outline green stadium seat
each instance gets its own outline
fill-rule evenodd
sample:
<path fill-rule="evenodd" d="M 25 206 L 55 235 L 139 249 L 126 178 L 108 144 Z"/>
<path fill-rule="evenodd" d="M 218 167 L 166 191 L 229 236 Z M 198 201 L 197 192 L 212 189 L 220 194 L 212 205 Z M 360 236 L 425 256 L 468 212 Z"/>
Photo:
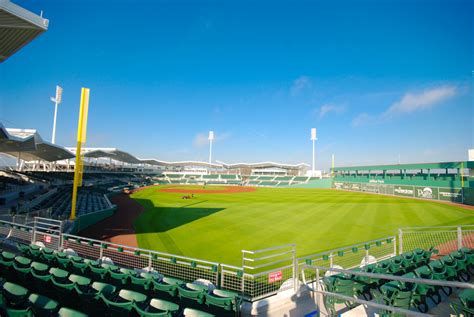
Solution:
<path fill-rule="evenodd" d="M 64 259 L 64 262 L 70 263 L 72 266 L 72 270 L 77 274 L 85 274 L 88 269 L 89 265 L 87 261 L 86 263 L 83 258 L 77 256 L 73 256 L 73 257 L 67 259 Z"/>
<path fill-rule="evenodd" d="M 172 297 L 174 297 L 178 295 L 178 285 L 185 283 L 181 280 L 177 279 L 168 277 L 164 277 L 164 278 L 160 280 L 156 280 L 154 279 L 152 280 L 153 290 L 157 292 L 162 292 L 167 294 Z"/>
<path fill-rule="evenodd" d="M 108 269 L 103 267 L 97 262 L 90 262 L 88 267 L 90 271 L 90 275 L 91 279 L 98 281 L 105 281 L 108 271 Z"/>
<path fill-rule="evenodd" d="M 41 317 L 52 316 L 56 312 L 57 312 L 59 304 L 55 301 L 47 297 L 37 294 L 31 294 L 28 298 L 29 303 L 31 304 L 31 308 L 35 316 Z"/>
<path fill-rule="evenodd" d="M 19 252 L 25 256 L 29 256 L 30 254 L 28 245 L 23 244 L 21 243 L 17 243 L 17 248 Z"/>
<path fill-rule="evenodd" d="M 20 284 L 27 285 L 27 279 L 31 270 L 31 260 L 25 257 L 21 256 L 18 256 L 14 258 L 13 265 L 14 272 Z"/>
<path fill-rule="evenodd" d="M 183 316 L 186 317 L 215 317 L 215 315 L 205 312 L 195 309 L 189 308 L 185 308 L 183 311 Z"/>
<path fill-rule="evenodd" d="M 29 292 L 29 290 L 19 285 L 9 282 L 5 282 L 2 286 L 2 294 L 4 298 L 7 305 L 8 306 L 14 308 L 19 307 L 22 305 L 24 305 L 27 300 Z"/>
<path fill-rule="evenodd" d="M 6 262 L 13 262 L 13 258 L 14 259 L 16 255 L 12 253 L 7 251 L 3 251 L 1 254 L 1 259 Z"/>
<path fill-rule="evenodd" d="M 112 316 L 129 316 L 130 312 L 134 307 L 138 306 L 143 305 L 147 298 L 147 296 L 141 293 L 125 289 L 122 289 L 115 298 L 110 299 L 105 296 L 101 295 L 101 298 L 108 308 L 109 312 Z"/>
<path fill-rule="evenodd" d="M 408 288 L 410 284 L 413 284 L 413 300 L 415 304 L 419 307 L 423 306 L 428 308 L 427 299 L 431 299 L 435 304 L 439 304 L 441 302 L 441 298 L 437 291 L 437 289 L 434 285 L 430 285 L 421 283 L 405 283 Z M 402 276 L 404 277 L 409 278 L 419 278 L 413 271 Z M 425 311 L 426 309 L 421 310 Z"/>
<path fill-rule="evenodd" d="M 236 293 L 223 290 L 215 289 L 210 292 L 205 294 L 205 301 L 206 305 L 219 307 L 229 311 L 236 311 L 236 312 L 240 311 L 240 297 Z"/>
<path fill-rule="evenodd" d="M 37 262 L 32 262 L 30 266 L 31 266 L 31 271 L 33 271 L 36 273 L 34 274 L 44 275 L 48 274 L 48 272 L 49 266 L 43 263 Z"/>
<path fill-rule="evenodd" d="M 130 284 L 130 270 L 120 268 L 122 269 L 117 270 L 113 270 L 109 271 L 109 275 L 108 282 L 118 287 L 123 287 Z"/>
<path fill-rule="evenodd" d="M 51 267 L 53 268 L 50 268 L 49 272 L 54 279 L 58 281 L 66 281 L 69 274 L 69 272 L 68 271 L 57 268 Z"/>
<path fill-rule="evenodd" d="M 451 303 L 450 305 L 451 307 L 454 311 L 456 316 L 474 316 L 474 289 L 465 289 L 460 292 L 458 298 L 459 296 L 459 299 L 460 303 Z"/>
<path fill-rule="evenodd" d="M 105 315 L 106 310 L 107 308 L 101 297 L 112 298 L 116 290 L 115 286 L 109 284 L 98 282 L 94 282 L 86 289 L 82 289 L 76 286 L 74 289 L 79 296 L 79 300 L 82 307 L 88 307 L 90 311 L 94 311 L 98 316 Z"/>
<path fill-rule="evenodd" d="M 134 308 L 138 315 L 142 317 L 167 316 L 168 317 L 174 316 L 178 313 L 179 309 L 179 305 L 171 302 L 159 299 L 154 298 L 150 300 L 149 306 L 145 309 L 140 308 L 139 305 L 134 304 Z"/>
<path fill-rule="evenodd" d="M 54 251 L 54 250 L 47 248 L 42 248 L 41 251 L 41 259 L 42 259 L 47 262 L 51 264 L 53 264 L 56 259 L 56 257 Z"/>
<path fill-rule="evenodd" d="M 142 273 L 138 275 L 130 275 L 130 288 L 135 291 L 148 293 L 151 289 L 151 286 L 153 278 L 151 274 L 146 273 Z"/>
<path fill-rule="evenodd" d="M 58 317 L 86 317 L 89 316 L 83 313 L 69 308 L 63 307 L 58 311 Z"/>
<path fill-rule="evenodd" d="M 29 252 L 33 258 L 39 260 L 40 258 L 41 253 L 41 249 L 38 245 L 32 244 L 31 244 L 27 247 L 29 248 Z"/>
<path fill-rule="evenodd" d="M 205 286 L 192 283 L 185 283 L 187 284 L 182 284 L 178 285 L 178 293 L 181 299 L 182 298 L 189 299 L 195 301 L 200 304 L 203 304 L 205 300 L 205 294 L 207 291 L 207 287 Z"/>

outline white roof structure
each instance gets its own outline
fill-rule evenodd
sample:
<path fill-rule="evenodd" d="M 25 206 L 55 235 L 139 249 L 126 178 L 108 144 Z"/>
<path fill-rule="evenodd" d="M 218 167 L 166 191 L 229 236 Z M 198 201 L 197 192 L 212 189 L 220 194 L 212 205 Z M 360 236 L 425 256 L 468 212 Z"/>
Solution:
<path fill-rule="evenodd" d="M 0 152 L 8 154 L 12 156 L 19 157 L 23 160 L 27 161 L 42 160 L 50 162 L 60 160 L 69 159 L 75 157 L 72 153 L 63 147 L 51 143 L 43 140 L 42 138 L 36 130 L 28 129 L 15 129 L 5 128 L 0 122 Z"/>
<path fill-rule="evenodd" d="M 227 169 L 250 168 L 279 168 L 287 170 L 298 170 L 305 169 L 309 167 L 309 165 L 305 163 L 293 164 L 280 163 L 267 161 L 266 162 L 246 163 L 238 163 L 228 164 L 223 162 L 217 161 L 218 163 L 222 164 L 223 167 Z"/>
<path fill-rule="evenodd" d="M 5 128 L 0 122 L 0 153 L 5 153 L 12 156 L 17 157 L 25 161 L 29 161 L 42 160 L 50 162 L 74 158 L 76 149 L 72 147 L 68 148 L 57 145 L 44 140 L 36 130 L 32 129 L 17 129 Z M 186 161 L 165 161 L 151 158 L 147 159 L 142 159 L 122 150 L 115 148 L 82 148 L 84 157 L 89 158 L 107 158 L 129 164 L 143 164 L 164 167 L 200 167 L 222 169 L 231 169 L 248 168 L 298 170 L 305 170 L 310 166 L 306 163 L 294 164 L 289 164 L 272 162 L 240 163 L 229 164 L 218 161 L 214 163 L 190 160 Z"/>
<path fill-rule="evenodd" d="M 49 21 L 7 0 L 0 0 L 0 63 L 6 60 L 17 51 L 47 30 Z"/>

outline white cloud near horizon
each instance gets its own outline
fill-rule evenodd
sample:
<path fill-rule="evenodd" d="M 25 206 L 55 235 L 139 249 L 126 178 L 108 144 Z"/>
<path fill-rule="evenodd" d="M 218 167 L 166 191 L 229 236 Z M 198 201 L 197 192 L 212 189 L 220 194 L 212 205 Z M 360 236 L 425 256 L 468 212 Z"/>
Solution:
<path fill-rule="evenodd" d="M 303 91 L 312 87 L 312 81 L 310 77 L 302 75 L 293 81 L 293 83 L 290 89 L 290 92 L 292 96 L 296 96 L 303 92 Z"/>
<path fill-rule="evenodd" d="M 442 86 L 435 88 L 431 89 L 427 89 L 418 94 L 414 93 L 407 93 L 403 96 L 401 100 L 393 104 L 386 112 L 386 114 L 397 114 L 408 113 L 428 109 L 443 101 L 456 95 L 458 89 L 454 86 Z"/>
<path fill-rule="evenodd" d="M 345 110 L 345 106 L 338 105 L 332 104 L 325 104 L 320 107 L 316 109 L 315 110 L 315 114 L 317 114 L 319 118 L 322 118 L 328 114 L 332 113 L 339 114 L 344 112 Z"/>
<path fill-rule="evenodd" d="M 382 113 L 377 115 L 371 115 L 367 113 L 361 113 L 352 120 L 352 126 L 356 127 L 364 125 L 380 123 L 394 117 L 419 111 L 423 111 L 432 108 L 437 105 L 446 100 L 453 97 L 458 94 L 458 90 L 457 86 L 447 85 L 437 87 L 424 90 L 418 93 L 409 92 L 405 93 L 399 101 L 395 102 L 386 110 Z"/>
<path fill-rule="evenodd" d="M 203 147 L 208 145 L 209 143 L 208 137 L 209 133 L 199 133 L 194 137 L 193 144 L 196 147 Z M 214 132 L 215 133 L 213 142 L 220 142 L 228 139 L 231 137 L 231 133 L 227 132 L 222 133 L 218 133 Z"/>

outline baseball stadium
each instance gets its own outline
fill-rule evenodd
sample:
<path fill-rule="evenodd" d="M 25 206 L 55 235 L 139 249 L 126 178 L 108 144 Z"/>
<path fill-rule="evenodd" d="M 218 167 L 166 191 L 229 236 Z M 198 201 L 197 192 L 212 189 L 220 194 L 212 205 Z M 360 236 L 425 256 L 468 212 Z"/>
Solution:
<path fill-rule="evenodd" d="M 111 144 L 104 138 L 103 147 L 88 145 L 95 132 L 88 127 L 88 118 L 102 110 L 95 108 L 95 88 L 82 88 L 74 103 L 74 125 L 56 129 L 59 104 L 73 95 L 63 95 L 63 88 L 58 85 L 52 101 L 55 108 L 51 141 L 38 126 L 41 118 L 25 121 L 0 119 L 0 316 L 289 316 L 474 316 L 474 149 L 463 148 L 458 160 L 437 160 L 434 154 L 427 163 L 358 159 L 341 161 L 351 164 L 338 164 L 333 153 L 324 169 L 320 158 L 326 150 L 315 146 L 326 129 L 295 126 L 291 129 L 303 129 L 310 155 L 301 158 L 302 163 L 288 163 L 285 153 L 291 144 L 278 143 L 280 156 L 266 157 L 272 161 L 249 160 L 245 152 L 220 159 L 219 147 L 225 147 L 223 134 L 210 128 L 197 142 L 206 154 L 196 161 L 191 153 L 183 152 L 184 160 L 141 158 L 142 152 L 128 145 L 135 143 L 149 149 L 158 146 L 151 136 L 143 136 L 137 127 L 129 128 L 126 121 L 118 123 L 126 135 L 123 143 Z M 0 70 L 11 61 L 28 63 L 36 57 L 27 53 L 36 44 L 43 50 L 41 39 L 54 32 L 54 23 L 44 17 L 8 0 L 0 0 Z M 330 111 L 344 113 L 343 107 L 321 108 L 320 119 Z M 301 85 L 290 94 L 301 93 Z M 58 26 L 66 22 L 58 16 Z"/>

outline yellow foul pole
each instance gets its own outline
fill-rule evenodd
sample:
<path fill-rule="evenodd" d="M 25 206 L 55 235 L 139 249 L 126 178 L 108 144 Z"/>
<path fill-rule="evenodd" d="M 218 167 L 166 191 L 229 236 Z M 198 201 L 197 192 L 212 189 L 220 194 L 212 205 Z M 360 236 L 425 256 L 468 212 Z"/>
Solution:
<path fill-rule="evenodd" d="M 76 217 L 77 191 L 78 186 L 82 186 L 83 166 L 82 146 L 86 141 L 87 120 L 88 116 L 89 96 L 90 89 L 86 88 L 82 88 L 81 93 L 80 109 L 79 114 L 78 127 L 77 136 L 76 157 L 74 178 L 71 209 L 70 218 L 73 221 Z"/>

